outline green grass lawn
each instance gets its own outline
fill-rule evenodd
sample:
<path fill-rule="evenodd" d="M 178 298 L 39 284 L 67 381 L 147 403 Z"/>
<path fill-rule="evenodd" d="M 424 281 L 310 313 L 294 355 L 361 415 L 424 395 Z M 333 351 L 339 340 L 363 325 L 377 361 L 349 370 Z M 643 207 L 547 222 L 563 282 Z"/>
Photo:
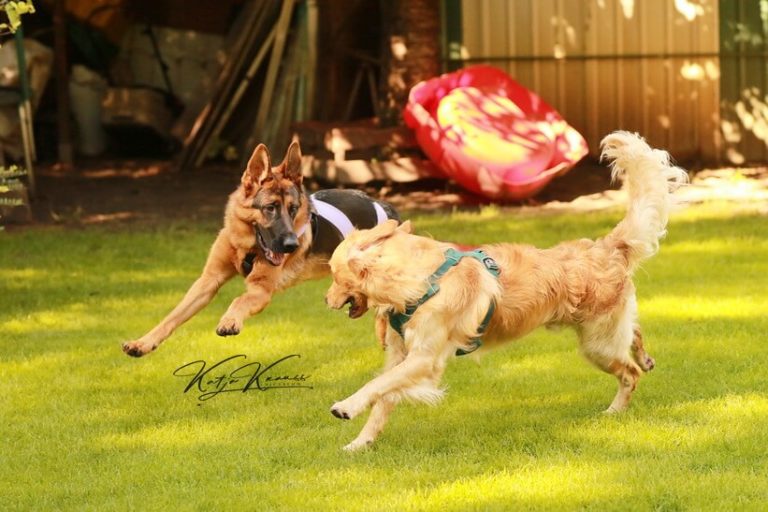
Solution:
<path fill-rule="evenodd" d="M 371 314 L 356 322 L 325 307 L 322 301 L 329 279 L 307 283 L 280 295 L 235 338 L 218 338 L 213 331 L 230 300 L 243 290 L 239 279 L 227 285 L 211 305 L 176 332 L 158 351 L 140 360 L 126 357 L 119 342 L 140 336 L 174 306 L 197 275 L 218 227 L 214 222 L 192 225 L 177 223 L 79 229 L 39 228 L 0 234 L 0 510 L 482 510 L 590 508 L 600 510 L 766 510 L 768 500 L 768 217 L 723 205 L 693 207 L 674 216 L 661 250 L 636 276 L 641 320 L 648 348 L 658 367 L 642 379 L 629 411 L 615 418 L 601 415 L 616 391 L 615 379 L 594 369 L 578 355 L 573 332 L 541 330 L 476 362 L 468 358 L 454 359 L 446 372 L 447 398 L 437 407 L 402 405 L 372 451 L 348 455 L 340 450 L 361 429 L 364 417 L 342 423 L 329 413 L 330 404 L 352 393 L 378 371 L 384 358 L 373 336 Z M 603 236 L 624 214 L 520 214 L 488 209 L 481 214 L 423 215 L 413 217 L 419 232 L 466 243 L 516 241 L 548 246 L 569 238 Z M 312 388 L 221 394 L 201 405 L 172 372 L 184 363 L 200 359 L 213 363 L 236 353 L 267 363 L 294 352 L 302 357 L 285 364 L 291 372 L 307 374 Z"/>

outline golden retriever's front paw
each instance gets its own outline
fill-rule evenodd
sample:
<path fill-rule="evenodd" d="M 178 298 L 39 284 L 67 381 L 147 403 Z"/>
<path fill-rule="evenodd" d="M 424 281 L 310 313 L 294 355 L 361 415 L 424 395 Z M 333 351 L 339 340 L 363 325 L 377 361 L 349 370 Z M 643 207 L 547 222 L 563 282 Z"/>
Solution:
<path fill-rule="evenodd" d="M 346 420 L 351 419 L 358 415 L 361 411 L 361 408 L 354 407 L 352 402 L 348 399 L 341 402 L 338 402 L 332 406 L 331 413 L 337 418 Z"/>
<path fill-rule="evenodd" d="M 356 439 L 343 447 L 343 450 L 347 452 L 356 452 L 364 450 L 372 447 L 373 443 L 373 439 L 368 439 L 362 440 L 360 439 Z"/>
<path fill-rule="evenodd" d="M 122 344 L 122 348 L 123 352 L 130 356 L 135 357 L 140 357 L 149 353 L 153 351 L 156 347 L 158 346 L 152 343 L 143 342 L 139 340 L 136 341 L 126 342 Z"/>
<path fill-rule="evenodd" d="M 230 317 L 223 317 L 217 326 L 216 333 L 220 336 L 225 336 L 238 335 L 242 328 L 242 322 Z"/>

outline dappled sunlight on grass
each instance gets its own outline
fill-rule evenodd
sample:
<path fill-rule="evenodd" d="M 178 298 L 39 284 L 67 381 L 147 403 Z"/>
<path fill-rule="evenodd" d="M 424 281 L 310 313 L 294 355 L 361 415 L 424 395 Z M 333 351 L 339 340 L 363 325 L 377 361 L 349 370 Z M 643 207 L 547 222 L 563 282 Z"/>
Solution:
<path fill-rule="evenodd" d="M 669 243 L 663 243 L 663 250 L 665 255 L 679 255 L 691 257 L 699 253 L 705 253 L 714 256 L 725 256 L 734 254 L 734 242 L 743 241 L 752 244 L 758 240 L 756 238 L 744 240 L 725 234 L 716 238 L 712 238 L 704 240 L 687 240 Z M 740 248 L 739 254 L 744 254 L 753 255 L 761 252 L 759 246 L 747 248 Z M 763 244 L 768 243 L 768 240 L 763 240 Z"/>
<path fill-rule="evenodd" d="M 560 503 L 568 503 L 574 506 L 622 494 L 620 482 L 615 482 L 614 474 L 621 472 L 620 466 L 604 464 L 599 467 L 590 464 L 564 462 L 562 463 L 547 463 L 524 467 L 517 471 L 505 470 L 457 479 L 422 492 L 412 493 L 408 498 L 420 503 L 426 508 L 437 510 L 446 505 L 455 510 L 462 510 L 462 507 L 477 507 L 515 503 L 544 506 Z"/>
<path fill-rule="evenodd" d="M 204 422 L 200 421 L 190 421 L 170 422 L 157 425 L 150 425 L 131 432 L 115 433 L 110 433 L 101 437 L 95 441 L 98 445 L 105 449 L 123 448 L 161 450 L 168 448 L 199 448 L 206 445 L 217 446 L 225 446 L 239 441 L 249 426 L 244 417 L 238 417 L 218 420 L 210 419 Z"/>
<path fill-rule="evenodd" d="M 613 453 L 628 451 L 640 451 L 650 454 L 667 454 L 677 451 L 708 452 L 724 445 L 733 447 L 742 442 L 755 446 L 768 440 L 768 435 L 762 427 L 768 419 L 768 397 L 751 393 L 743 395 L 729 395 L 674 404 L 657 409 L 646 417 L 631 414 L 620 417 L 607 417 L 595 420 L 590 429 L 582 425 L 572 426 L 559 433 L 566 439 L 573 439 L 592 450 L 606 449 Z"/>
<path fill-rule="evenodd" d="M 49 310 L 39 311 L 20 317 L 13 318 L 4 322 L 0 328 L 0 332 L 9 336 L 24 333 L 38 333 L 49 328 L 53 328 L 57 331 L 71 331 L 96 327 L 103 322 L 103 318 L 93 315 L 85 304 L 78 303 L 56 310 Z"/>
<path fill-rule="evenodd" d="M 657 359 L 657 369 L 641 379 L 629 411 L 616 417 L 601 415 L 616 392 L 616 379 L 594 368 L 581 357 L 573 330 L 541 330 L 481 357 L 451 360 L 445 374 L 446 398 L 436 408 L 404 404 L 397 409 L 374 449 L 350 456 L 339 449 L 358 434 L 365 417 L 341 423 L 330 415 L 329 407 L 379 373 L 385 357 L 373 334 L 373 314 L 354 321 L 322 304 L 329 279 L 306 283 L 278 295 L 263 313 L 247 321 L 240 335 L 223 339 L 213 332 L 220 317 L 244 286 L 239 277 L 224 287 L 209 306 L 176 331 L 157 351 L 139 360 L 124 356 L 119 343 L 142 335 L 175 306 L 199 272 L 217 227 L 163 224 L 142 230 L 93 227 L 82 230 L 31 230 L 0 235 L 0 354 L 3 413 L 0 477 L 0 509 L 59 510 L 203 509 L 362 510 L 657 509 L 661 510 L 759 508 L 768 501 L 768 485 L 765 480 L 768 410 L 765 334 L 768 329 L 768 233 L 765 216 L 706 204 L 675 213 L 660 252 L 636 275 L 641 323 L 648 351 Z M 624 214 L 620 211 L 592 214 L 535 214 L 490 206 L 479 212 L 416 216 L 417 231 L 464 243 L 514 241 L 549 247 L 564 240 L 605 235 Z M 270 362 L 289 354 L 301 354 L 292 367 L 308 374 L 313 389 L 227 393 L 198 406 L 197 396 L 183 393 L 186 382 L 172 371 L 193 360 L 217 361 L 243 353 L 252 361 Z"/>
<path fill-rule="evenodd" d="M 41 269 L 25 268 L 27 269 L 2 269 L 3 275 L 7 280 L 3 285 L 11 290 L 31 289 L 57 279 L 92 279 L 96 276 L 86 271 L 82 271 L 74 273 L 70 271 L 60 271 L 55 268 Z M 107 283 L 125 284 L 130 283 L 152 283 L 157 281 L 189 277 L 189 273 L 184 273 L 179 271 L 157 270 L 153 272 L 139 271 L 111 270 L 106 274 L 98 276 L 102 282 Z"/>
<path fill-rule="evenodd" d="M 768 301 L 763 297 L 755 297 L 751 299 L 747 297 L 720 297 L 716 296 L 706 297 L 699 295 L 681 295 L 658 295 L 644 301 L 641 307 L 643 317 L 648 318 L 652 316 L 667 317 L 680 320 L 690 320 L 708 318 L 753 318 L 768 315 Z"/>
<path fill-rule="evenodd" d="M 17 360 L 10 360 L 7 358 L 2 358 L 2 369 L 10 374 L 21 375 L 25 372 L 34 373 L 53 368 L 60 367 L 64 367 L 75 361 L 77 356 L 73 354 L 68 350 L 54 351 L 50 350 L 38 355 L 27 357 Z"/>
<path fill-rule="evenodd" d="M 528 355 L 521 357 L 515 357 L 512 361 L 506 362 L 497 362 L 500 368 L 505 370 L 528 373 L 531 372 L 549 372 L 562 365 L 562 359 L 561 354 L 545 353 L 536 355 Z M 531 341 L 527 340 L 524 343 Z"/>
<path fill-rule="evenodd" d="M 41 269 L 35 269 L 29 268 L 21 269 L 7 268 L 3 270 L 4 286 L 17 285 L 22 285 L 26 282 L 30 282 L 46 280 L 50 279 L 50 275 Z"/>

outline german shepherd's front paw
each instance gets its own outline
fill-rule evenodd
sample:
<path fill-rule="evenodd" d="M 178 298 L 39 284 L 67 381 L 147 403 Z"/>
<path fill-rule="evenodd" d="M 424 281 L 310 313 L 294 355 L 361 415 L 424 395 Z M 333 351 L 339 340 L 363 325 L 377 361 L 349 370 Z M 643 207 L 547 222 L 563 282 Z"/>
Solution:
<path fill-rule="evenodd" d="M 239 321 L 233 318 L 228 318 L 226 317 L 221 319 L 216 329 L 216 332 L 218 335 L 223 337 L 228 336 L 238 335 L 242 328 L 242 322 Z"/>
<path fill-rule="evenodd" d="M 130 356 L 135 357 L 140 357 L 149 353 L 153 351 L 156 347 L 156 345 L 150 343 L 146 343 L 139 341 L 132 341 L 130 342 L 126 342 L 122 344 L 122 348 L 123 352 Z"/>

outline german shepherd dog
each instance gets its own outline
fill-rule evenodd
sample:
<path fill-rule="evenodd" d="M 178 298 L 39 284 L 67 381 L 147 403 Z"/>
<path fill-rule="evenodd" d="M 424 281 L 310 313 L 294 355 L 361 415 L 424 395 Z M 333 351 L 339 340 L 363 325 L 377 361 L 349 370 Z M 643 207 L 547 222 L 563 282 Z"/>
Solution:
<path fill-rule="evenodd" d="M 273 294 L 304 280 L 321 277 L 329 272 L 328 259 L 337 245 L 355 228 L 370 228 L 389 219 L 400 220 L 391 205 L 371 199 L 359 191 L 327 190 L 308 196 L 303 185 L 300 144 L 292 142 L 282 163 L 272 168 L 268 150 L 262 143 L 256 147 L 242 176 L 240 186 L 230 195 L 225 209 L 224 226 L 213 243 L 200 277 L 195 281 L 179 304 L 156 326 L 141 338 L 122 344 L 123 351 L 130 356 L 140 357 L 154 350 L 180 326 L 209 303 L 223 284 L 239 273 L 245 276 L 246 292 L 233 301 L 219 322 L 216 331 L 219 336 L 237 335 L 242 329 L 245 319 L 262 311 L 270 302 Z M 350 316 L 359 317 L 367 311 L 367 303 L 358 302 L 351 305 Z"/>
<path fill-rule="evenodd" d="M 483 245 L 480 250 L 460 252 L 455 245 L 412 234 L 410 223 L 387 222 L 372 229 L 354 232 L 338 246 L 330 261 L 334 281 L 325 298 L 330 307 L 339 309 L 352 298 L 378 309 L 376 326 L 379 339 L 383 337 L 388 356 L 384 372 L 349 397 L 332 405 L 331 414 L 342 419 L 352 419 L 371 407 L 370 417 L 357 438 L 345 447 L 356 451 L 373 443 L 396 404 L 404 398 L 434 404 L 443 396 L 438 384 L 448 361 L 454 353 L 463 354 L 478 348 L 481 340 L 486 348 L 521 337 L 541 325 L 572 325 L 578 334 L 580 350 L 589 361 L 618 380 L 618 390 L 606 413 L 616 413 L 625 409 L 642 373 L 652 370 L 655 363 L 645 350 L 637 316 L 637 301 L 632 276 L 642 261 L 655 254 L 665 233 L 670 208 L 674 202 L 671 192 L 687 180 L 685 171 L 671 165 L 668 153 L 651 148 L 641 137 L 625 132 L 615 132 L 602 140 L 603 157 L 612 161 L 614 179 L 621 177 L 628 181 L 629 207 L 625 218 L 606 236 L 595 241 L 584 239 L 564 242 L 547 250 L 514 243 Z"/>

